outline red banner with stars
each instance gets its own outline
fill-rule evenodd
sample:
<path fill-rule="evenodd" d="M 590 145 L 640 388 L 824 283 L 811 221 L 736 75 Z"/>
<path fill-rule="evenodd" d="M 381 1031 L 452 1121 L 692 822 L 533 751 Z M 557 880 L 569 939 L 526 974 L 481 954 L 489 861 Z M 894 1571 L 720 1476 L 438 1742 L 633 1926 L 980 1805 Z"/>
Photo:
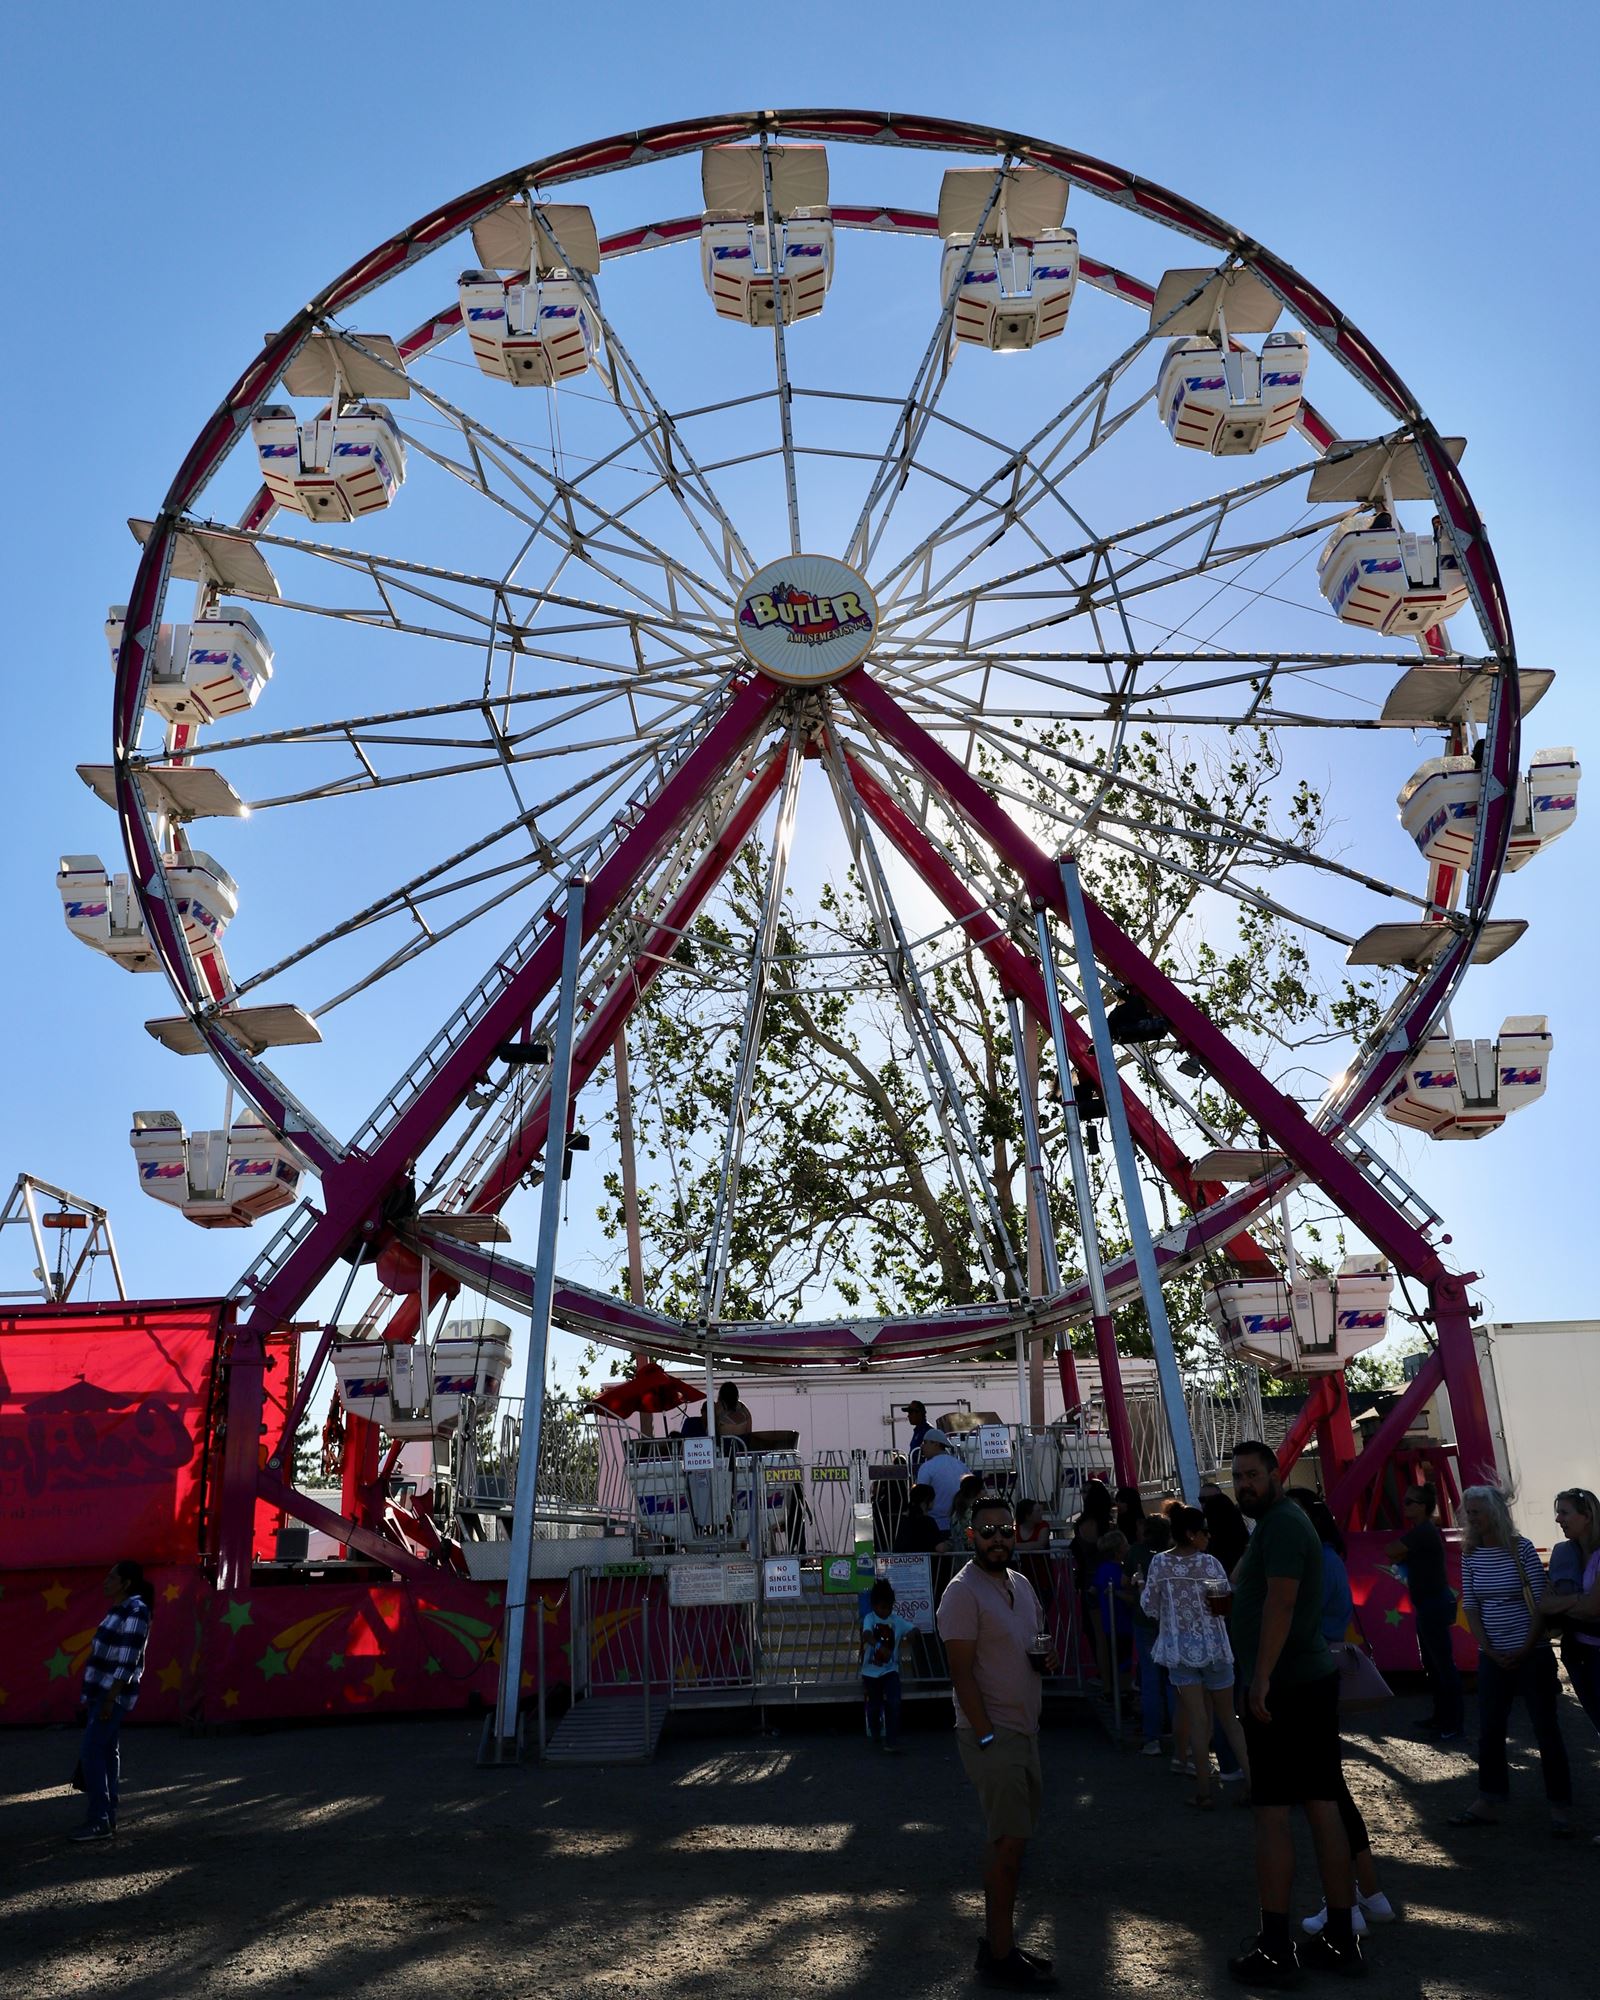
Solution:
<path fill-rule="evenodd" d="M 220 1305 L 203 1301 L 161 1304 L 37 1307 L 0 1311 L 0 1559 L 7 1567 L 90 1566 L 129 1557 L 146 1565 L 191 1562 L 199 1552 L 206 1425 Z"/>

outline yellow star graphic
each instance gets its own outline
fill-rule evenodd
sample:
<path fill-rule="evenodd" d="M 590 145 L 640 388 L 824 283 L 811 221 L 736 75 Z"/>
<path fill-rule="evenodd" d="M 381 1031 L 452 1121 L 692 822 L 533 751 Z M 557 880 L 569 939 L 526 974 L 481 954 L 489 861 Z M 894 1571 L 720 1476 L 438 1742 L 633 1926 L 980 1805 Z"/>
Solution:
<path fill-rule="evenodd" d="M 395 1679 L 394 1671 L 380 1664 L 375 1666 L 371 1674 L 366 1677 L 364 1683 L 375 1697 L 381 1694 L 393 1691 Z"/>
<path fill-rule="evenodd" d="M 171 1583 L 166 1586 L 163 1594 L 166 1602 L 171 1603 L 179 1600 L 182 1594 L 182 1589 L 179 1584 Z"/>
<path fill-rule="evenodd" d="M 229 1689 L 224 1692 L 222 1699 L 224 1707 L 231 1708 L 237 1705 L 239 1698 L 238 1692 L 233 1689 Z"/>
<path fill-rule="evenodd" d="M 9 1698 L 6 1689 L 0 1688 L 0 1707 L 4 1706 Z"/>
<path fill-rule="evenodd" d="M 160 1669 L 157 1677 L 160 1687 L 167 1691 L 176 1691 L 181 1686 L 182 1668 L 176 1659 Z"/>
<path fill-rule="evenodd" d="M 521 1691 L 526 1692 L 534 1686 L 534 1676 L 525 1670 L 521 1675 L 520 1680 Z"/>
<path fill-rule="evenodd" d="M 63 1611 L 68 1605 L 70 1593 L 67 1587 L 58 1582 L 42 1591 L 44 1609 L 48 1611 Z"/>

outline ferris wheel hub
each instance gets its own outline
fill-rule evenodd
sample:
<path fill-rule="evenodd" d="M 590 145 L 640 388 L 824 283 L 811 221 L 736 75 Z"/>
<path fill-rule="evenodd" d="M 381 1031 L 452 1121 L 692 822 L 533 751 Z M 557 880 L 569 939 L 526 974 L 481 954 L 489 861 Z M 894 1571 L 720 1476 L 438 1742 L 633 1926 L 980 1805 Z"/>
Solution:
<path fill-rule="evenodd" d="M 757 571 L 743 587 L 738 600 L 735 630 L 741 648 L 752 664 L 769 677 L 787 685 L 816 686 L 837 680 L 862 662 L 875 640 L 879 617 L 876 598 L 862 576 L 840 560 L 826 556 L 801 554 L 780 558 Z"/>

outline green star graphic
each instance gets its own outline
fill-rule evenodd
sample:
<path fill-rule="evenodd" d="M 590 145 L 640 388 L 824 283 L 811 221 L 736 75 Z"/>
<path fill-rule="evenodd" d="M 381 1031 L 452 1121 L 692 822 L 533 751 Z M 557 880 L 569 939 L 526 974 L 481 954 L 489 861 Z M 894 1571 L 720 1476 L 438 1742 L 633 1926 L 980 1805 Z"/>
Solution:
<path fill-rule="evenodd" d="M 228 1611 L 223 1615 L 222 1622 L 228 1626 L 231 1632 L 237 1635 L 241 1629 L 252 1624 L 248 1601 L 243 1603 L 230 1600 Z"/>
<path fill-rule="evenodd" d="M 1392 1626 L 1399 1626 L 1403 1621 L 1401 1612 L 1396 1609 L 1391 1609 L 1385 1612 L 1385 1622 Z"/>
<path fill-rule="evenodd" d="M 436 1658 L 430 1656 L 424 1663 L 424 1672 L 430 1676 L 438 1674 L 441 1670 L 440 1664 Z"/>
<path fill-rule="evenodd" d="M 53 1679 L 66 1677 L 71 1669 L 70 1656 L 62 1649 L 58 1648 L 56 1652 L 47 1662 L 49 1678 Z"/>
<path fill-rule="evenodd" d="M 493 1607 L 500 1605 L 502 1601 L 502 1595 L 497 1591 L 492 1590 L 486 1594 L 485 1602 L 488 1606 Z"/>
<path fill-rule="evenodd" d="M 270 1645 L 258 1663 L 265 1680 L 288 1674 L 287 1655 Z"/>
<path fill-rule="evenodd" d="M 342 1653 L 336 1652 L 329 1656 L 327 1663 L 329 1669 L 335 1671 L 342 1670 L 346 1658 Z"/>

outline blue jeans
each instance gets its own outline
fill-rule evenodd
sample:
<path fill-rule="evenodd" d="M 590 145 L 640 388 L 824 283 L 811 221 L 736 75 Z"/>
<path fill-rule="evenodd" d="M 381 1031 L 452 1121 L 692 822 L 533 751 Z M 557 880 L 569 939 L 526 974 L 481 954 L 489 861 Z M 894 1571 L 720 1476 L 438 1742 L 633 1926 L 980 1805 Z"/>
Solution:
<path fill-rule="evenodd" d="M 1168 1705 L 1167 1675 L 1164 1668 L 1150 1656 L 1155 1635 L 1148 1636 L 1141 1630 L 1138 1635 L 1139 1653 L 1139 1679 L 1143 1733 L 1146 1741 L 1158 1740 L 1167 1727 Z"/>
<path fill-rule="evenodd" d="M 85 1783 L 86 1817 L 89 1824 L 109 1823 L 115 1826 L 119 1793 L 120 1765 L 119 1739 L 124 1710 L 120 1704 L 114 1705 L 110 1720 L 102 1722 L 98 1719 L 100 1700 L 94 1696 L 87 1717 L 79 1752 Z"/>
<path fill-rule="evenodd" d="M 1574 1635 L 1563 1636 L 1562 1657 L 1575 1693 L 1590 1721 L 1600 1731 L 1600 1648 L 1582 1643 Z"/>
<path fill-rule="evenodd" d="M 1440 1731 L 1457 1732 L 1463 1727 L 1463 1693 L 1461 1679 L 1453 1659 L 1452 1634 L 1458 1604 L 1453 1591 L 1414 1606 L 1421 1660 L 1433 1704 L 1432 1722 Z"/>
<path fill-rule="evenodd" d="M 869 1737 L 883 1736 L 887 1744 L 896 1744 L 899 1738 L 902 1695 L 901 1677 L 896 1671 L 880 1675 L 864 1675 L 862 1679 L 866 1726 Z"/>
<path fill-rule="evenodd" d="M 1479 1790 L 1485 1798 L 1504 1801 L 1510 1794 L 1506 1741 L 1513 1700 L 1520 1694 L 1535 1731 L 1547 1799 L 1552 1806 L 1567 1807 L 1572 1801 L 1571 1774 L 1559 1724 L 1559 1681 L 1554 1657 L 1548 1644 L 1540 1644 L 1508 1670 L 1480 1652 L 1478 1686 L 1479 1708 Z"/>

